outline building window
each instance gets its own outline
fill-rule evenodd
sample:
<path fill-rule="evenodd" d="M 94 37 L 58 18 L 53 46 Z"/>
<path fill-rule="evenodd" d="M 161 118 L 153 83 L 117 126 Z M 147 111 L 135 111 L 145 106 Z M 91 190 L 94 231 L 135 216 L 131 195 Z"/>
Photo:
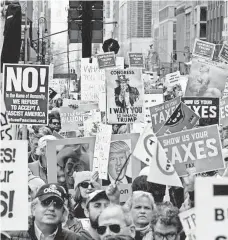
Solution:
<path fill-rule="evenodd" d="M 200 23 L 200 38 L 206 38 L 206 23 Z"/>
<path fill-rule="evenodd" d="M 205 7 L 201 7 L 200 10 L 200 21 L 207 21 L 207 8 Z"/>

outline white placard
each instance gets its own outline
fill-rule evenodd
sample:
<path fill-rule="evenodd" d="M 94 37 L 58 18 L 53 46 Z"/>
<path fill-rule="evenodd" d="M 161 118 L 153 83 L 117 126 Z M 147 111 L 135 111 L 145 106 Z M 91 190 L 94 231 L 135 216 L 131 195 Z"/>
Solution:
<path fill-rule="evenodd" d="M 108 172 L 109 152 L 110 148 L 110 144 L 112 131 L 112 127 L 111 125 L 107 125 L 101 124 L 100 127 L 99 131 L 96 136 L 96 140 L 95 145 L 94 154 L 93 171 L 98 171 L 100 180 L 101 179 L 103 179 L 107 180 Z"/>
<path fill-rule="evenodd" d="M 1 214 L 1 231 L 7 231 L 28 230 L 28 140 L 12 140 L 10 141 L 1 141 L 1 157 L 0 159 L 1 163 Z"/>
<path fill-rule="evenodd" d="M 228 178 L 224 178 L 206 177 L 205 178 L 197 177 L 195 185 L 195 206 L 196 204 L 195 212 L 197 217 L 196 222 L 197 227 L 196 230 L 196 239 L 219 240 L 224 240 L 228 239 Z"/>

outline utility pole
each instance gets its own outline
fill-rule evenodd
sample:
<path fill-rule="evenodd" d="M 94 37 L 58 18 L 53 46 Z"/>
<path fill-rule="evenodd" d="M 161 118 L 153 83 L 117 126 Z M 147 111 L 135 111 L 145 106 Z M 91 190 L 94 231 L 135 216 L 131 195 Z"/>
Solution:
<path fill-rule="evenodd" d="M 83 1 L 82 4 L 82 58 L 89 58 L 91 57 L 92 49 L 92 2 L 90 1 Z"/>

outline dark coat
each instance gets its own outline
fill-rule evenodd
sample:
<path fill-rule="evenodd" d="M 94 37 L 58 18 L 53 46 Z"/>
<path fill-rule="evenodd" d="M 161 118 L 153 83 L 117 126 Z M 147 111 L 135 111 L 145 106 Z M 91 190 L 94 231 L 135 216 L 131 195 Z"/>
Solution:
<path fill-rule="evenodd" d="M 136 100 L 137 101 L 139 97 L 139 92 L 137 88 L 133 87 L 132 88 L 129 84 L 127 90 L 129 93 L 129 99 L 131 106 L 133 106 Z M 115 102 L 117 106 L 122 108 L 126 108 L 126 102 L 124 101 L 120 102 L 119 100 L 119 96 L 121 92 L 121 88 L 120 86 L 116 88 L 115 89 Z"/>
<path fill-rule="evenodd" d="M 73 233 L 75 232 L 65 229 L 63 229 L 60 225 L 54 240 L 92 240 L 92 238 L 89 234 L 89 233 L 83 230 L 78 233 Z M 37 238 L 35 234 L 34 224 L 32 224 L 29 229 L 28 231 L 16 231 L 8 232 L 8 233 L 11 237 L 12 240 L 37 240 Z"/>

